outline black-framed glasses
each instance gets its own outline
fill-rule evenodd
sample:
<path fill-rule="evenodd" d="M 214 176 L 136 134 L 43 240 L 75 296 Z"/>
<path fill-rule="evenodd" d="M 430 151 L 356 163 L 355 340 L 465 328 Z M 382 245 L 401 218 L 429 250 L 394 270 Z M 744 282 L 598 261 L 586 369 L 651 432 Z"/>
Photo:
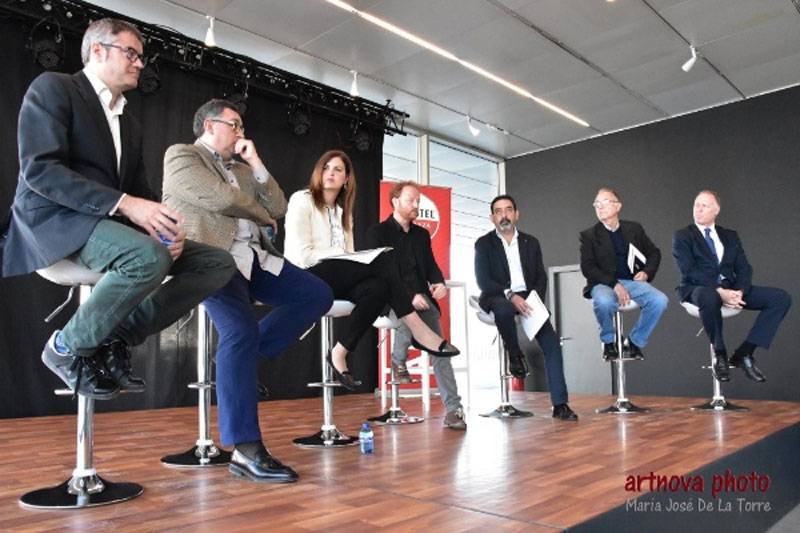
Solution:
<path fill-rule="evenodd" d="M 119 45 L 108 43 L 102 43 L 101 41 L 100 45 L 107 48 L 115 48 L 121 51 L 131 63 L 135 63 L 137 59 L 140 61 L 143 67 L 147 65 L 147 57 L 139 53 L 131 47 L 124 47 Z"/>
<path fill-rule="evenodd" d="M 244 133 L 244 127 L 242 123 L 234 120 L 228 120 L 217 118 L 211 118 L 210 121 L 215 122 L 226 124 L 231 127 L 234 133 L 240 133 L 238 132 Z"/>

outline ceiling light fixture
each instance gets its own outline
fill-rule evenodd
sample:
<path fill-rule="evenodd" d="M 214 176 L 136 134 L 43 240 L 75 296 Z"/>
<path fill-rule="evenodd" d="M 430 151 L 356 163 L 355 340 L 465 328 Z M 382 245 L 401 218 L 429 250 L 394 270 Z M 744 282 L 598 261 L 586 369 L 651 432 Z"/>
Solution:
<path fill-rule="evenodd" d="M 683 71 L 688 73 L 694 66 L 698 57 L 696 49 L 693 45 L 690 45 L 691 56 L 681 67 Z"/>
<path fill-rule="evenodd" d="M 216 47 L 217 45 L 215 40 L 214 25 L 215 19 L 213 16 L 207 15 L 206 18 L 209 22 L 209 26 L 205 35 L 204 44 L 208 47 Z"/>
<path fill-rule="evenodd" d="M 476 137 L 480 135 L 480 129 L 473 124 L 470 116 L 466 116 L 468 128 L 473 137 Z"/>
<path fill-rule="evenodd" d="M 459 58 L 452 53 L 428 41 L 390 23 L 371 14 L 360 10 L 340 0 L 326 0 L 327 2 L 353 14 L 405 39 L 410 41 L 449 60 L 459 63 L 464 67 L 511 90 L 524 97 L 528 98 L 545 107 L 584 127 L 591 127 L 588 123 L 578 117 L 543 99 L 535 96 L 528 91 L 478 66 Z"/>
<path fill-rule="evenodd" d="M 353 79 L 351 85 L 349 94 L 353 97 L 359 97 L 360 95 L 358 88 L 358 72 L 354 70 L 350 70 L 353 76 Z"/>

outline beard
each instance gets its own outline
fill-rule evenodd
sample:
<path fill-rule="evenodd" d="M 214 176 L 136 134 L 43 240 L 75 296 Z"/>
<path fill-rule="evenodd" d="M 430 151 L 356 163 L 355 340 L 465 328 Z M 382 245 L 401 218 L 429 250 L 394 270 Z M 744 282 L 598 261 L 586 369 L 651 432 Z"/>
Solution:
<path fill-rule="evenodd" d="M 512 223 L 509 219 L 505 218 L 503 218 L 499 223 L 498 225 L 502 231 L 508 231 L 513 228 L 513 224 Z"/>

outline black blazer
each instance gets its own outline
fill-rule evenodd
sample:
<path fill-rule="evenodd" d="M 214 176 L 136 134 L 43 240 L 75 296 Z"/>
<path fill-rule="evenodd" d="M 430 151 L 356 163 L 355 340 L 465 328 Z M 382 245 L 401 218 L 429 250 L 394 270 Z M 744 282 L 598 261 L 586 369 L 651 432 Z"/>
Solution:
<path fill-rule="evenodd" d="M 686 300 L 694 288 L 698 286 L 741 290 L 747 295 L 752 285 L 752 268 L 747 259 L 737 232 L 716 225 L 715 229 L 724 247 L 723 257 L 718 264 L 702 234 L 694 223 L 674 233 L 673 241 L 673 254 L 681 274 L 680 284 L 676 289 L 682 302 Z M 721 274 L 724 278 L 720 283 L 719 279 Z"/>
<path fill-rule="evenodd" d="M 0 262 L 3 277 L 24 274 L 49 265 L 75 252 L 84 246 L 95 226 L 117 204 L 122 192 L 149 199 L 156 199 L 146 181 L 141 148 L 142 141 L 140 128 L 133 117 L 125 112 L 120 119 L 122 154 L 118 173 L 112 136 L 99 99 L 87 77 L 81 71 L 73 75 L 46 72 L 35 79 L 26 92 L 19 114 L 18 141 L 20 164 L 19 180 L 11 212 L 0 230 Z"/>
<path fill-rule="evenodd" d="M 613 288 L 618 281 L 616 277 L 617 264 L 614 246 L 608 231 L 602 223 L 598 223 L 580 233 L 580 264 L 582 273 L 587 280 L 587 284 L 583 291 L 584 298 L 591 298 L 591 290 L 595 285 L 602 284 Z M 642 270 L 648 275 L 648 281 L 653 282 L 662 257 L 660 251 L 647 236 L 641 225 L 637 222 L 620 220 L 620 230 L 625 240 L 640 250 L 647 260 Z"/>
<path fill-rule="evenodd" d="M 508 263 L 503 244 L 494 230 L 479 238 L 475 244 L 475 272 L 478 285 L 481 291 L 479 302 L 482 308 L 487 309 L 487 303 L 490 298 L 497 296 L 503 296 L 506 289 L 510 289 L 510 273 Z M 527 290 L 535 290 L 544 303 L 547 287 L 547 275 L 544 269 L 543 260 L 539 241 L 531 235 L 518 231 L 518 243 L 521 263 Z"/>
<path fill-rule="evenodd" d="M 366 243 L 368 248 L 391 246 L 400 254 L 407 252 L 413 254 L 415 265 L 413 272 L 406 272 L 403 267 L 406 262 L 398 256 L 398 264 L 401 269 L 401 277 L 406 283 L 406 288 L 411 296 L 418 293 L 428 293 L 428 283 L 444 283 L 444 277 L 433 256 L 430 233 L 423 228 L 412 223 L 407 234 L 391 214 L 386 220 L 369 228 L 366 234 Z M 410 249 L 405 251 L 403 241 L 404 237 Z M 438 307 L 438 303 L 434 299 L 434 303 Z"/>

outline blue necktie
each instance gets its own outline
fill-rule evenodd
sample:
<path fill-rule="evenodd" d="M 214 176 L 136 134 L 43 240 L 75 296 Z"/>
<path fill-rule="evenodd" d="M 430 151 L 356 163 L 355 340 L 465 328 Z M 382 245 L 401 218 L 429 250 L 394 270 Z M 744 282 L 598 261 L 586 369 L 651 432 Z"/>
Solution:
<path fill-rule="evenodd" d="M 704 238 L 710 250 L 712 255 L 717 263 L 719 264 L 719 259 L 717 255 L 716 248 L 713 240 L 711 237 L 711 228 L 705 228 L 704 230 L 705 234 Z"/>

